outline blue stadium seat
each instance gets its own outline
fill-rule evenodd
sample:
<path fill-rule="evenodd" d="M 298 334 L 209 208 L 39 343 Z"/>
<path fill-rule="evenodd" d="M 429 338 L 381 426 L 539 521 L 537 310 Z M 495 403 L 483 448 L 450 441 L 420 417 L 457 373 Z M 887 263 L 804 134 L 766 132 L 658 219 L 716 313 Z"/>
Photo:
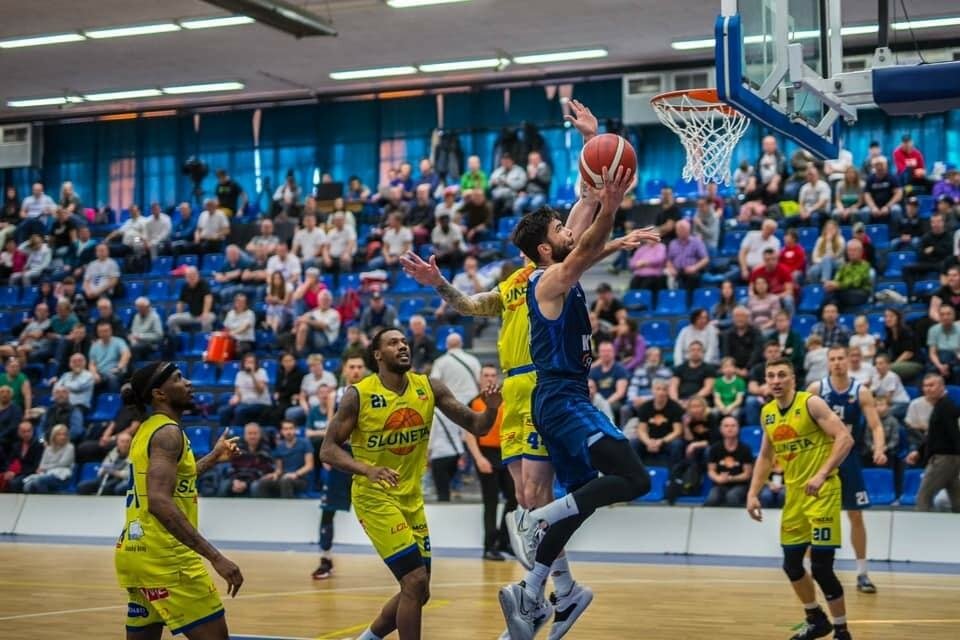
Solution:
<path fill-rule="evenodd" d="M 267 374 L 268 380 L 271 385 L 275 385 L 278 371 L 278 361 L 274 359 L 265 359 L 260 361 L 260 364 Z"/>
<path fill-rule="evenodd" d="M 737 303 L 744 304 L 747 302 L 748 297 L 749 293 L 749 288 L 745 285 L 740 286 L 736 286 L 734 299 Z"/>
<path fill-rule="evenodd" d="M 801 292 L 800 302 L 798 306 L 799 311 L 805 313 L 819 313 L 820 308 L 823 304 L 824 298 L 824 293 L 822 285 L 818 284 L 810 284 L 802 287 Z"/>
<path fill-rule="evenodd" d="M 652 292 L 648 290 L 642 290 L 632 289 L 625 292 L 621 301 L 629 311 L 652 311 Z"/>
<path fill-rule="evenodd" d="M 194 392 L 194 402 L 196 409 L 185 413 L 183 417 L 185 422 L 189 423 L 208 422 L 214 411 L 215 398 L 213 394 L 208 392 Z"/>
<path fill-rule="evenodd" d="M 838 323 L 846 327 L 849 331 L 853 332 L 854 322 L 857 314 L 850 313 L 838 314 Z"/>
<path fill-rule="evenodd" d="M 340 370 L 341 366 L 341 359 L 336 357 L 333 357 L 324 359 L 324 369 L 329 372 L 335 374 Z"/>
<path fill-rule="evenodd" d="M 203 256 L 201 272 L 202 275 L 209 276 L 221 269 L 225 259 L 224 254 L 207 254 Z"/>
<path fill-rule="evenodd" d="M 947 395 L 954 404 L 960 405 L 960 386 L 952 385 L 947 385 L 946 388 Z"/>
<path fill-rule="evenodd" d="M 207 348 L 209 341 L 210 333 L 203 332 L 205 333 L 197 333 L 193 334 L 190 343 L 190 349 L 184 354 L 179 354 L 185 356 L 194 358 L 203 356 Z"/>
<path fill-rule="evenodd" d="M 903 275 L 903 267 L 912 264 L 916 263 L 916 254 L 911 251 L 900 251 L 887 254 L 887 265 L 884 273 L 884 277 L 889 278 L 901 278 Z"/>
<path fill-rule="evenodd" d="M 447 326 L 443 326 L 437 329 L 437 336 L 436 341 L 437 347 L 440 352 L 446 352 L 446 338 L 452 333 L 459 333 L 461 337 L 466 343 L 466 337 L 464 327 L 457 325 L 456 326 L 448 325 Z"/>
<path fill-rule="evenodd" d="M 163 276 L 168 276 L 170 271 L 173 269 L 173 256 L 158 256 L 151 260 L 151 269 L 149 273 L 150 275 Z"/>
<path fill-rule="evenodd" d="M 502 245 L 500 240 L 492 240 L 486 241 L 479 242 L 477 246 L 480 252 L 487 253 L 491 253 L 495 252 L 499 255 L 501 253 Z"/>
<path fill-rule="evenodd" d="M 400 301 L 398 308 L 398 318 L 401 323 L 407 324 L 412 316 L 420 311 L 423 306 L 423 302 L 418 299 L 408 299 Z"/>
<path fill-rule="evenodd" d="M 687 295 L 686 290 L 682 289 L 668 290 L 659 291 L 657 304 L 655 310 L 657 314 L 672 315 L 680 315 L 688 313 L 687 301 L 686 297 Z"/>
<path fill-rule="evenodd" d="M 639 328 L 641 334 L 649 346 L 666 347 L 671 345 L 673 341 L 672 330 L 670 323 L 661 321 L 651 321 L 642 323 Z"/>
<path fill-rule="evenodd" d="M 915 399 L 920 396 L 920 390 L 918 386 L 912 385 L 904 385 L 904 389 L 910 398 L 911 400 Z"/>
<path fill-rule="evenodd" d="M 430 256 L 434 254 L 434 247 L 431 243 L 427 243 L 420 246 L 417 250 L 419 257 L 428 262 Z"/>
<path fill-rule="evenodd" d="M 520 219 L 519 217 L 507 216 L 509 217 L 504 217 L 499 220 L 497 228 L 497 236 L 501 239 L 509 239 L 513 231 Z"/>
<path fill-rule="evenodd" d="M 94 410 L 87 419 L 92 422 L 100 422 L 113 421 L 122 406 L 120 395 L 116 393 L 102 393 L 96 398 Z"/>
<path fill-rule="evenodd" d="M 656 198 L 660 198 L 662 188 L 667 186 L 664 180 L 657 179 L 648 179 L 644 186 L 644 198 L 648 200 Z"/>
<path fill-rule="evenodd" d="M 933 296 L 941 286 L 940 282 L 935 280 L 926 280 L 915 283 L 913 292 L 916 297 L 926 300 Z"/>
<path fill-rule="evenodd" d="M 229 361 L 224 363 L 217 386 L 224 387 L 234 387 L 236 375 L 240 369 L 240 361 Z"/>
<path fill-rule="evenodd" d="M 900 497 L 900 504 L 904 506 L 912 506 L 916 505 L 916 498 L 924 473 L 924 469 L 907 469 L 904 474 L 903 486 L 902 493 Z"/>
<path fill-rule="evenodd" d="M 881 337 L 881 338 L 885 336 L 886 328 L 884 324 L 884 318 L 883 314 L 867 314 L 870 334 Z"/>
<path fill-rule="evenodd" d="M 703 287 L 694 289 L 691 306 L 694 310 L 700 308 L 710 310 L 716 305 L 719 300 L 719 287 Z"/>
<path fill-rule="evenodd" d="M 729 257 L 736 256 L 739 252 L 741 243 L 746 234 L 746 231 L 740 230 L 726 230 L 723 236 L 722 243 L 720 249 L 720 255 L 724 257 Z"/>
<path fill-rule="evenodd" d="M 171 292 L 170 284 L 168 280 L 158 280 L 154 281 L 151 281 L 147 287 L 146 294 L 148 298 L 150 298 L 153 303 L 174 301 L 176 298 Z"/>
<path fill-rule="evenodd" d="M 86 463 L 81 466 L 77 481 L 78 483 L 90 481 L 96 479 L 101 465 L 98 463 Z"/>
<path fill-rule="evenodd" d="M 811 314 L 797 314 L 792 318 L 791 327 L 795 331 L 803 338 L 809 335 L 810 329 L 818 320 L 816 316 Z"/>
<path fill-rule="evenodd" d="M 403 273 L 402 273 L 397 276 L 396 282 L 390 290 L 394 293 L 414 293 L 420 291 L 421 288 L 414 278 Z"/>
<path fill-rule="evenodd" d="M 853 236 L 852 225 L 843 225 L 839 227 L 841 235 L 845 242 L 851 240 Z"/>
<path fill-rule="evenodd" d="M 138 280 L 126 280 L 124 283 L 124 300 L 131 303 L 144 294 L 145 289 L 145 285 L 144 281 Z"/>
<path fill-rule="evenodd" d="M 697 197 L 699 190 L 699 184 L 695 181 L 686 181 L 681 178 L 676 181 L 673 186 L 674 196 L 677 198 L 682 198 L 689 199 Z"/>
<path fill-rule="evenodd" d="M 190 265 L 188 266 L 199 267 L 199 256 L 194 254 L 184 254 L 179 256 L 178 255 L 176 262 L 177 266 Z"/>
<path fill-rule="evenodd" d="M 195 457 L 199 458 L 210 452 L 211 448 L 211 437 L 212 435 L 210 427 L 201 426 L 196 427 L 187 427 L 184 431 L 189 441 Z"/>
<path fill-rule="evenodd" d="M 759 453 L 763 434 L 762 426 L 747 426 L 740 430 L 739 438 L 742 443 L 750 447 L 753 456 L 756 458 Z"/>
<path fill-rule="evenodd" d="M 0 312 L 0 334 L 3 334 L 9 332 L 14 324 L 14 314 L 4 312 Z"/>
<path fill-rule="evenodd" d="M 893 471 L 889 469 L 879 468 L 863 469 L 863 474 L 866 488 L 871 503 L 875 505 L 890 505 L 896 498 L 895 493 Z"/>
<path fill-rule="evenodd" d="M 217 383 L 218 373 L 216 365 L 209 363 L 198 361 L 193 364 L 189 371 L 189 378 L 194 386 L 215 386 Z"/>
<path fill-rule="evenodd" d="M 665 491 L 669 475 L 669 469 L 662 467 L 648 467 L 648 472 L 651 482 L 651 490 L 638 501 L 642 502 L 660 502 L 665 499 Z"/>
<path fill-rule="evenodd" d="M 921 218 L 928 218 L 935 208 L 935 201 L 933 197 L 929 195 L 918 195 L 918 207 Z"/>
<path fill-rule="evenodd" d="M 888 225 L 872 224 L 874 225 L 866 225 L 866 231 L 868 236 L 875 247 L 887 247 L 889 244 L 889 239 L 890 235 Z"/>
<path fill-rule="evenodd" d="M 905 297 L 909 295 L 909 291 L 906 282 L 902 281 L 885 281 L 877 284 L 876 286 L 876 290 L 890 289 Z"/>
<path fill-rule="evenodd" d="M 360 275 L 355 273 L 349 273 L 347 274 L 341 274 L 339 283 L 341 291 L 345 291 L 351 289 L 359 291 L 361 287 L 361 282 Z"/>
<path fill-rule="evenodd" d="M 0 296 L 5 301 L 9 301 L 9 303 L 14 304 L 18 303 L 20 299 L 20 291 L 18 286 L 12 285 L 0 287 Z"/>

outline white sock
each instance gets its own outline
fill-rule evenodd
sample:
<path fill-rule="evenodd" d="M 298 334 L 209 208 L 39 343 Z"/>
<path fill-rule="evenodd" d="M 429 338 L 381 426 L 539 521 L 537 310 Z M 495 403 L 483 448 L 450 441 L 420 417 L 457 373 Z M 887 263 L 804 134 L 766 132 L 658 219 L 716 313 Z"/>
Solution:
<path fill-rule="evenodd" d="M 369 627 L 366 631 L 357 638 L 357 640 L 383 640 L 381 637 L 374 634 Z"/>
<path fill-rule="evenodd" d="M 551 567 L 551 576 L 553 580 L 555 590 L 558 596 L 562 596 L 567 594 L 572 590 L 574 583 L 565 553 L 559 556 L 554 562 Z"/>
<path fill-rule="evenodd" d="M 805 610 L 810 611 L 820 608 L 818 604 L 815 600 L 814 602 L 808 603 L 804 603 L 803 606 Z"/>
<path fill-rule="evenodd" d="M 847 623 L 847 619 L 846 615 L 842 615 L 844 616 L 838 616 L 834 617 L 834 624 L 837 625 L 844 625 Z"/>
<path fill-rule="evenodd" d="M 856 561 L 857 572 L 858 576 L 862 575 L 866 575 L 868 572 L 868 563 L 867 559 L 862 559 L 858 558 Z"/>
<path fill-rule="evenodd" d="M 529 514 L 537 521 L 542 521 L 550 525 L 571 516 L 577 515 L 579 511 L 577 504 L 572 495 L 568 494 L 562 498 L 556 500 L 540 508 L 532 510 Z"/>
<path fill-rule="evenodd" d="M 550 572 L 550 567 L 536 561 L 532 570 L 528 571 L 524 579 L 525 590 L 530 597 L 535 600 L 539 600 L 543 598 L 546 582 Z"/>

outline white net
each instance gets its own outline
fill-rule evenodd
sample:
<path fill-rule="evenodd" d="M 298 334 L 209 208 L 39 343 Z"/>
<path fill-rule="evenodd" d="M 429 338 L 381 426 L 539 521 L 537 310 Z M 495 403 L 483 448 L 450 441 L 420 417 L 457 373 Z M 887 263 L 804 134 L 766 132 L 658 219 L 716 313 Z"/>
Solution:
<path fill-rule="evenodd" d="M 686 163 L 683 169 L 683 177 L 686 181 L 731 183 L 731 158 L 733 150 L 748 127 L 749 121 L 745 115 L 717 100 L 715 90 L 702 90 L 689 92 L 678 92 L 656 96 L 651 103 L 661 122 L 679 136 L 686 153 Z"/>

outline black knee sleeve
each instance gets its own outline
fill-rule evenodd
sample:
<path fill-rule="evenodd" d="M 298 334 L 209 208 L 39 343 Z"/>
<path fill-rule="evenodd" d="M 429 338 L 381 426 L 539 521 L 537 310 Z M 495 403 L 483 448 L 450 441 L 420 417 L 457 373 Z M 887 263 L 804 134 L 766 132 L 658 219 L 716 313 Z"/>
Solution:
<path fill-rule="evenodd" d="M 834 569 L 834 562 L 835 550 L 831 548 L 813 548 L 811 551 L 811 572 L 814 579 L 820 587 L 827 601 L 833 601 L 843 596 L 843 590 L 842 585 L 836 575 Z"/>
<path fill-rule="evenodd" d="M 805 576 L 806 572 L 803 565 L 803 560 L 806 549 L 805 545 L 796 547 L 784 547 L 784 552 L 783 569 L 790 581 L 795 582 L 801 579 Z"/>

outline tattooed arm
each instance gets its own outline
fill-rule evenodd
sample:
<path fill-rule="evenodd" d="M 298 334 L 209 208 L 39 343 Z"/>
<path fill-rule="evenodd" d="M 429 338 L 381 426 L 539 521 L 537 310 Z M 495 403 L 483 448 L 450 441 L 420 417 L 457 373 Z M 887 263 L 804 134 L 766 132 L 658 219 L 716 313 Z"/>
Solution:
<path fill-rule="evenodd" d="M 243 578 L 238 567 L 224 556 L 200 534 L 173 502 L 173 497 L 176 487 L 176 470 L 183 448 L 183 433 L 177 425 L 170 424 L 156 430 L 149 445 L 149 466 L 147 476 L 147 494 L 150 512 L 165 529 L 181 543 L 210 561 L 214 568 L 228 583 L 228 592 L 234 597 L 242 584 Z"/>
<path fill-rule="evenodd" d="M 481 396 L 485 404 L 486 409 L 482 412 L 475 412 L 455 399 L 453 394 L 443 382 L 435 378 L 430 378 L 430 383 L 434 393 L 436 406 L 445 416 L 475 436 L 483 436 L 492 428 L 497 416 L 502 397 L 498 387 L 492 386 L 483 390 Z"/>
<path fill-rule="evenodd" d="M 483 292 L 468 296 L 457 289 L 443 277 L 437 265 L 435 256 L 431 256 L 430 261 L 426 262 L 413 252 L 408 252 L 399 258 L 404 271 L 422 285 L 433 287 L 445 302 L 462 315 L 469 316 L 496 317 L 502 313 L 503 308 L 499 293 L 495 290 Z"/>

